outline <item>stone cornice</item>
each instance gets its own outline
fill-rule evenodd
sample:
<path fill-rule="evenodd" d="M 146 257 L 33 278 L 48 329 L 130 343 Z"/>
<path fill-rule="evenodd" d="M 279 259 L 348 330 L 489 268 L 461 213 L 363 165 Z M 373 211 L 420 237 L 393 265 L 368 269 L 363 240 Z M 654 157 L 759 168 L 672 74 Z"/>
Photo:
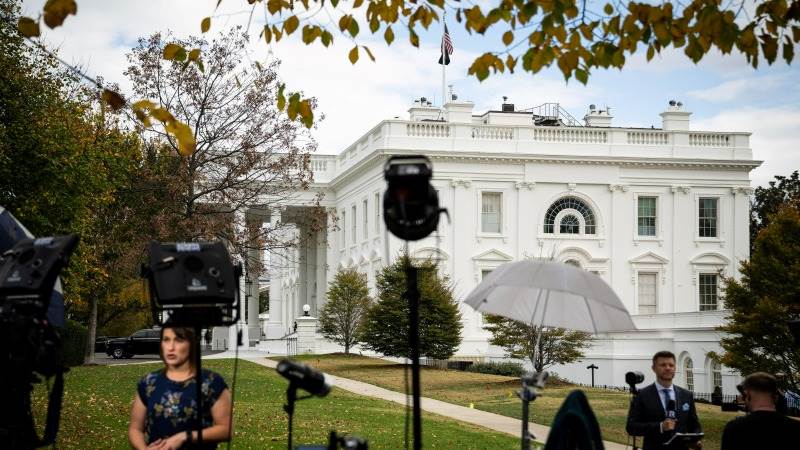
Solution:
<path fill-rule="evenodd" d="M 691 168 L 700 169 L 751 170 L 761 165 L 762 161 L 756 160 L 741 160 L 688 159 L 668 158 L 616 157 L 602 156 L 577 156 L 499 153 L 493 154 L 466 152 L 436 152 L 393 150 L 380 149 L 373 152 L 357 161 L 343 172 L 329 181 L 328 186 L 335 189 L 342 184 L 366 170 L 373 168 L 376 162 L 381 165 L 389 157 L 395 155 L 423 154 L 432 160 L 445 161 L 463 161 L 492 163 L 501 162 L 513 164 L 540 163 L 577 165 L 591 165 L 639 167 Z"/>

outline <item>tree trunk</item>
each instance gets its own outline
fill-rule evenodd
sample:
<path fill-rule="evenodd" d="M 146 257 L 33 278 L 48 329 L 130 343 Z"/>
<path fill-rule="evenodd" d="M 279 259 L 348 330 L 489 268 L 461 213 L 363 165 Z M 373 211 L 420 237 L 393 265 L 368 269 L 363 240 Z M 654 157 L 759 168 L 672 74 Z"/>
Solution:
<path fill-rule="evenodd" d="M 345 345 L 345 354 L 348 355 L 349 355 L 349 350 L 350 346 L 349 345 Z"/>
<path fill-rule="evenodd" d="M 95 364 L 94 355 L 94 348 L 97 324 L 97 298 L 95 294 L 90 297 L 90 310 L 87 337 L 84 358 L 84 364 Z"/>

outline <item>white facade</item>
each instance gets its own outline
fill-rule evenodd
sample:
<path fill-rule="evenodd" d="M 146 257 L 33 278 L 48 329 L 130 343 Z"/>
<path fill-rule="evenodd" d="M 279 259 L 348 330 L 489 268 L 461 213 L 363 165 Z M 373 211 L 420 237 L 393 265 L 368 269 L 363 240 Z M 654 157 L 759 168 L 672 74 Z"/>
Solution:
<path fill-rule="evenodd" d="M 339 155 L 314 155 L 315 186 L 305 199 L 322 190 L 331 221 L 327 237 L 318 232 L 303 248 L 272 257 L 268 338 L 275 339 L 288 333 L 307 302 L 314 317 L 324 302 L 327 285 L 340 267 L 355 267 L 366 274 L 373 288 L 376 272 L 400 253 L 405 243 L 388 234 L 382 221 L 383 165 L 391 154 L 424 154 L 432 160 L 440 204 L 450 212 L 450 222 L 443 216 L 437 234 L 408 245 L 412 257 L 437 259 L 454 284 L 456 297 L 462 300 L 487 272 L 506 262 L 527 258 L 550 258 L 578 265 L 599 275 L 612 286 L 632 314 L 639 331 L 598 336 L 583 362 L 553 369 L 564 377 L 589 384 L 589 363 L 597 364 L 596 384 L 622 385 L 627 370 L 641 370 L 651 382 L 650 357 L 662 348 L 678 354 L 679 384 L 686 385 L 685 361 L 690 358 L 695 392 L 712 392 L 715 368 L 707 353 L 720 351 L 718 333 L 713 330 L 725 320 L 717 286 L 721 276 L 739 276 L 738 263 L 749 256 L 749 172 L 760 163 L 752 159 L 748 133 L 689 132 L 689 114 L 675 104 L 662 114 L 663 129 L 612 128 L 610 114 L 591 110 L 584 119 L 589 126 L 536 126 L 531 112 L 490 112 L 474 117 L 471 102 L 451 102 L 442 110 L 417 102 L 410 110 L 410 120 L 383 120 Z M 456 356 L 493 358 L 502 356 L 502 350 L 488 346 L 480 315 L 463 304 L 463 342 Z M 280 211 L 269 211 L 266 221 L 296 221 L 298 232 L 303 232 L 303 200 Z M 732 394 L 738 376 L 722 368 L 723 390 Z"/>

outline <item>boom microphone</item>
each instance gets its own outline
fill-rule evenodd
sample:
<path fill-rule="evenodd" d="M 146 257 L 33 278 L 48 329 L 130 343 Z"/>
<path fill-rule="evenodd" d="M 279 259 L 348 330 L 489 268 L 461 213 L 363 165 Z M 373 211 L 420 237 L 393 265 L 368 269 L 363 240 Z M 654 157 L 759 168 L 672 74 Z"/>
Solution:
<path fill-rule="evenodd" d="M 311 394 L 320 397 L 326 396 L 331 391 L 331 384 L 325 374 L 314 369 L 306 365 L 285 359 L 278 363 L 276 370 L 282 376 L 288 380 L 297 387 L 305 390 Z"/>

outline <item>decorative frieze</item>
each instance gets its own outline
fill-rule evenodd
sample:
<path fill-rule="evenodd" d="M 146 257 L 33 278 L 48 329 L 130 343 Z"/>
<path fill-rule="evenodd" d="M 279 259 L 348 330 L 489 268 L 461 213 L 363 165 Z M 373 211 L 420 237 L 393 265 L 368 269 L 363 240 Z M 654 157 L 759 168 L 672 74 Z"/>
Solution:
<path fill-rule="evenodd" d="M 460 186 L 466 188 L 464 189 L 471 187 L 471 183 L 473 183 L 469 180 L 461 179 L 454 179 L 450 181 L 451 186 L 456 188 Z"/>
<path fill-rule="evenodd" d="M 735 196 L 735 195 L 740 194 L 746 195 L 748 196 L 753 195 L 754 191 L 753 187 L 747 186 L 735 186 L 731 188 L 731 194 Z"/>
<path fill-rule="evenodd" d="M 523 188 L 527 188 L 528 190 L 532 190 L 535 188 L 536 184 L 535 182 L 519 181 L 521 182 L 515 182 L 514 185 L 517 190 L 522 190 Z"/>
<path fill-rule="evenodd" d="M 611 193 L 612 191 L 612 193 L 616 191 L 621 192 L 628 192 L 629 190 L 629 186 L 624 184 L 609 184 L 608 188 Z"/>
<path fill-rule="evenodd" d="M 690 186 L 682 185 L 672 185 L 669 190 L 673 193 L 681 192 L 685 194 L 689 194 L 691 192 L 691 188 Z"/>

